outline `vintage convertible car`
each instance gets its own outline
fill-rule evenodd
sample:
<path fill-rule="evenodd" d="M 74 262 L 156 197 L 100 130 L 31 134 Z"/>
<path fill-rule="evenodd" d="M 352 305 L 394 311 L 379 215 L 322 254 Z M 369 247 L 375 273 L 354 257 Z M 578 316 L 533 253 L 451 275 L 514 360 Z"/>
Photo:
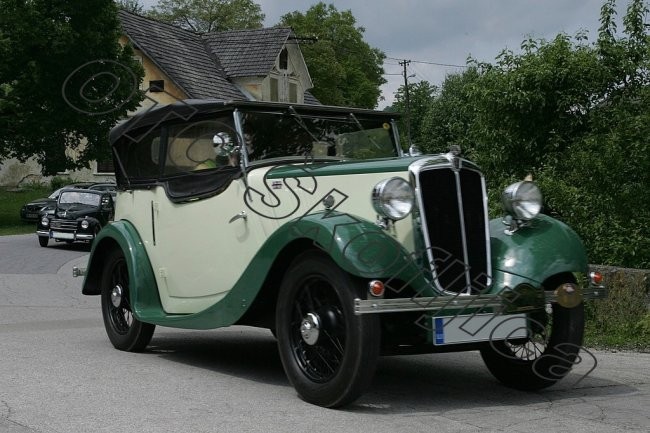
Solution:
<path fill-rule="evenodd" d="M 484 176 L 479 167 L 462 157 L 457 147 L 444 154 L 411 156 L 403 153 L 393 113 L 337 107 L 291 105 L 272 103 L 187 100 L 139 114 L 112 129 L 111 136 L 118 188 L 115 220 L 96 237 L 87 268 L 75 269 L 75 275 L 85 275 L 82 293 L 101 296 L 102 313 L 109 340 L 119 350 L 138 351 L 148 346 L 156 325 L 204 330 L 238 324 L 266 327 L 274 333 L 285 372 L 303 400 L 327 407 L 343 406 L 357 398 L 370 384 L 379 355 L 479 350 L 490 371 L 504 384 L 525 390 L 548 387 L 568 373 L 579 351 L 584 331 L 583 300 L 606 296 L 598 274 L 590 274 L 582 242 L 568 226 L 540 213 L 542 196 L 533 182 L 521 181 L 504 191 L 504 217 L 489 221 Z"/>

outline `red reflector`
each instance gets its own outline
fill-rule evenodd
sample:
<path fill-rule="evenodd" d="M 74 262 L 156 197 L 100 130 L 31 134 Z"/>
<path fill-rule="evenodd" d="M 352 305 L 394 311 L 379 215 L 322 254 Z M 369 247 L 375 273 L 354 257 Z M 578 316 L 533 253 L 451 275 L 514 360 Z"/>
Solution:
<path fill-rule="evenodd" d="M 383 295 L 384 293 L 384 283 L 378 280 L 374 280 L 369 282 L 369 292 L 372 296 L 379 297 Z"/>
<path fill-rule="evenodd" d="M 590 273 L 590 277 L 592 282 L 597 285 L 601 284 L 603 279 L 602 274 L 599 272 L 595 271 Z"/>

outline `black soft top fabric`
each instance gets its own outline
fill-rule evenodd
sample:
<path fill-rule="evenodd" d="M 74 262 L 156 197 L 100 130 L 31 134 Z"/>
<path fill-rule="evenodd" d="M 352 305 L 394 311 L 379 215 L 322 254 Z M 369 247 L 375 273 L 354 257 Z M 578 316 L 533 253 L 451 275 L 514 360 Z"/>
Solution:
<path fill-rule="evenodd" d="M 292 108 L 299 114 L 344 114 L 353 113 L 358 116 L 371 117 L 388 117 L 396 119 L 400 117 L 399 113 L 370 110 L 345 107 L 305 105 L 267 102 L 239 101 L 205 100 L 188 99 L 144 111 L 115 126 L 109 134 L 109 140 L 112 146 L 124 135 L 130 135 L 130 131 L 145 131 L 164 121 L 176 119 L 187 121 L 194 117 L 199 115 L 239 109 L 252 111 L 257 110 L 282 112 Z"/>

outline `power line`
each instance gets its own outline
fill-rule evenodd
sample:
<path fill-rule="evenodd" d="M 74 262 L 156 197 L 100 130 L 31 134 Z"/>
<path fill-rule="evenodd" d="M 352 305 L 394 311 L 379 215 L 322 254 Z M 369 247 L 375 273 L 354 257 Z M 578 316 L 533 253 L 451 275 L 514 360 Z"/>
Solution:
<path fill-rule="evenodd" d="M 462 65 L 450 64 L 427 61 L 409 60 L 413 63 L 426 64 L 438 66 L 449 67 L 464 68 L 468 68 L 468 66 L 466 65 Z M 401 66 L 401 61 L 405 60 L 403 59 L 396 58 L 390 57 L 386 57 L 386 59 L 399 61 Z"/>

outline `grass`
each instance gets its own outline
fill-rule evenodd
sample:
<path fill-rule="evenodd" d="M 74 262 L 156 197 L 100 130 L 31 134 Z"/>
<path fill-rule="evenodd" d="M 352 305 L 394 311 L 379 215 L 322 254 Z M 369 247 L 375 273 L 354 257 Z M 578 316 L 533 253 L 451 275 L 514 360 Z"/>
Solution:
<path fill-rule="evenodd" d="M 646 352 L 650 351 L 650 271 L 644 270 L 617 268 L 605 268 L 600 270 L 605 276 L 605 283 L 609 290 L 609 297 L 604 300 L 592 301 L 586 305 L 586 313 L 585 346 L 604 349 L 633 350 Z"/>
<path fill-rule="evenodd" d="M 25 234 L 34 233 L 36 229 L 36 223 L 28 223 L 21 221 L 19 212 L 21 207 L 26 203 L 34 199 L 39 198 L 47 197 L 51 192 L 49 188 L 37 186 L 20 190 L 19 191 L 0 189 L 0 236 L 7 235 Z"/>

